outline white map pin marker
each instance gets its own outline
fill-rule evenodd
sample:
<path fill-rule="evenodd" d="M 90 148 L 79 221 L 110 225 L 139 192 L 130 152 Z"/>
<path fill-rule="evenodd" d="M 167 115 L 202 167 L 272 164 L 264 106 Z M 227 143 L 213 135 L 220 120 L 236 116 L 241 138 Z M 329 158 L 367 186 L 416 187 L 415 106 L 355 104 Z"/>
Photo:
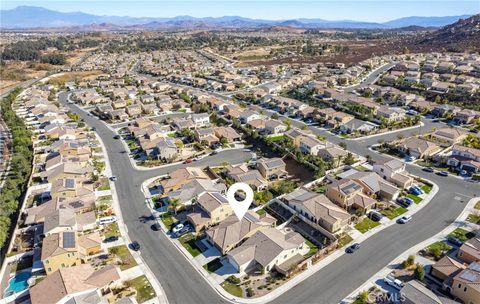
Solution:
<path fill-rule="evenodd" d="M 227 194 L 227 199 L 235 214 L 240 221 L 248 210 L 250 206 L 253 201 L 254 194 L 252 188 L 248 184 L 244 183 L 235 183 L 228 189 Z M 235 197 L 235 193 L 240 190 L 246 194 L 244 201 L 238 201 Z"/>

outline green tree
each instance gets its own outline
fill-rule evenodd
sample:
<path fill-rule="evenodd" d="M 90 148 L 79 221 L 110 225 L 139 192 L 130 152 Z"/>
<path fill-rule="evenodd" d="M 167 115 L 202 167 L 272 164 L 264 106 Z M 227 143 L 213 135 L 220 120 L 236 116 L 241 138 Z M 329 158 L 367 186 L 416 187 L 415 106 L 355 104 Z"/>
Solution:
<path fill-rule="evenodd" d="M 417 280 L 422 281 L 424 280 L 425 274 L 425 270 L 423 265 L 419 264 L 417 264 L 415 270 L 414 269 L 414 274 Z"/>

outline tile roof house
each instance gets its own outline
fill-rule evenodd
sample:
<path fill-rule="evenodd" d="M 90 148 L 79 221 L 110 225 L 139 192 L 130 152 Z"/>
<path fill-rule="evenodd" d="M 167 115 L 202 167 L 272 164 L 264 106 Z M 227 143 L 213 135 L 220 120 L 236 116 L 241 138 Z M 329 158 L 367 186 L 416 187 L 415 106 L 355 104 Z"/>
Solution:
<path fill-rule="evenodd" d="M 340 231 L 348 225 L 352 216 L 337 205 L 333 203 L 323 194 L 312 192 L 302 188 L 300 188 L 291 193 L 285 195 L 284 200 L 287 205 L 291 207 L 312 222 L 319 225 L 330 232 L 334 233 Z"/>
<path fill-rule="evenodd" d="M 446 255 L 435 263 L 432 267 L 431 274 L 437 278 L 444 282 L 450 278 L 451 278 L 457 274 L 462 270 L 466 268 L 466 265 L 459 261 L 447 255 Z"/>
<path fill-rule="evenodd" d="M 277 179 L 285 176 L 288 174 L 286 170 L 286 163 L 280 158 L 262 158 L 257 161 L 257 166 L 258 170 L 265 179 L 269 180 L 273 179 Z"/>
<path fill-rule="evenodd" d="M 216 224 L 222 221 L 233 214 L 233 210 L 228 202 L 227 198 L 218 192 L 206 192 L 199 195 L 194 206 L 194 210 L 187 215 L 187 219 L 192 225 L 197 232 L 205 228 Z"/>
<path fill-rule="evenodd" d="M 240 222 L 235 215 L 233 215 L 227 218 L 218 225 L 209 228 L 206 232 L 207 240 L 220 250 L 224 254 L 236 247 L 241 242 L 254 234 L 258 231 L 274 226 L 277 220 L 271 216 L 267 212 L 263 217 L 251 210 L 249 210 L 242 219 Z"/>
<path fill-rule="evenodd" d="M 424 159 L 434 155 L 442 149 L 436 144 L 427 140 L 415 137 L 405 139 L 405 140 L 396 147 L 402 152 L 418 159 Z"/>
<path fill-rule="evenodd" d="M 393 183 L 399 187 L 403 188 L 407 188 L 413 184 L 413 179 L 405 170 L 406 164 L 396 159 L 387 159 L 382 161 L 377 161 L 373 166 L 373 171 L 379 175 L 386 180 Z"/>
<path fill-rule="evenodd" d="M 363 194 L 363 187 L 357 182 L 353 180 L 345 178 L 339 181 L 336 181 L 331 184 L 327 186 L 326 196 L 333 202 L 338 205 L 347 210 L 356 209 L 364 211 L 373 208 L 376 204 L 375 200 Z"/>
<path fill-rule="evenodd" d="M 437 130 L 429 135 L 429 137 L 440 145 L 443 146 L 448 146 L 459 143 L 460 142 L 467 137 L 467 132 L 461 130 L 457 128 L 443 128 Z"/>
<path fill-rule="evenodd" d="M 279 265 L 294 257 L 298 254 L 302 255 L 308 252 L 308 247 L 305 243 L 305 239 L 301 235 L 296 232 L 290 231 L 283 231 L 273 228 L 268 228 L 257 232 L 238 247 L 228 252 L 227 256 L 228 260 L 234 267 L 237 271 L 241 273 L 260 268 L 265 271 L 271 271 L 277 265 Z"/>
<path fill-rule="evenodd" d="M 189 182 L 196 179 L 209 179 L 207 175 L 203 172 L 201 168 L 195 167 L 189 167 L 185 168 L 181 168 L 176 170 L 169 173 L 169 177 L 165 179 L 161 180 L 160 184 L 163 189 L 163 193 L 168 193 L 173 190 L 179 189 Z"/>
<path fill-rule="evenodd" d="M 29 289 L 31 304 L 49 304 L 53 303 L 66 302 L 75 295 L 80 295 L 89 292 L 94 291 L 98 292 L 109 286 L 114 286 L 120 279 L 118 271 L 115 266 L 109 265 L 96 271 L 90 264 L 84 264 L 73 267 L 60 269 L 46 277 L 46 278 Z"/>
<path fill-rule="evenodd" d="M 242 182 L 254 187 L 259 191 L 263 190 L 268 186 L 268 182 L 262 175 L 259 170 L 251 169 L 248 168 L 247 164 L 242 164 L 233 166 L 229 165 L 227 168 L 228 172 L 227 173 L 228 176 L 237 182 Z"/>
<path fill-rule="evenodd" d="M 49 275 L 61 268 L 69 267 L 81 264 L 80 257 L 78 251 L 77 237 L 74 231 L 65 231 L 60 233 L 54 233 L 47 236 L 43 239 L 41 251 L 41 258 L 47 275 Z"/>
<path fill-rule="evenodd" d="M 478 149 L 463 146 L 459 145 L 454 145 L 452 149 L 452 153 L 447 161 L 447 165 L 457 167 L 462 170 L 465 170 L 471 172 L 476 172 L 480 171 L 480 150 Z"/>
<path fill-rule="evenodd" d="M 457 254 L 457 257 L 461 260 L 467 263 L 478 262 L 480 261 L 480 238 L 475 237 L 469 240 L 462 245 L 459 250 Z"/>
<path fill-rule="evenodd" d="M 214 132 L 215 136 L 221 139 L 221 138 L 225 138 L 230 143 L 234 142 L 239 141 L 241 140 L 241 136 L 236 130 L 229 126 L 225 126 L 227 127 L 218 127 L 214 128 Z"/>
<path fill-rule="evenodd" d="M 476 262 L 472 262 L 468 267 L 468 268 L 463 270 L 453 278 L 451 293 L 456 297 L 465 303 L 480 303 L 480 264 Z"/>
<path fill-rule="evenodd" d="M 438 296 L 422 284 L 415 280 L 410 280 L 400 291 L 401 296 L 402 294 L 402 299 L 401 303 L 408 304 L 447 304 L 441 300 Z"/>

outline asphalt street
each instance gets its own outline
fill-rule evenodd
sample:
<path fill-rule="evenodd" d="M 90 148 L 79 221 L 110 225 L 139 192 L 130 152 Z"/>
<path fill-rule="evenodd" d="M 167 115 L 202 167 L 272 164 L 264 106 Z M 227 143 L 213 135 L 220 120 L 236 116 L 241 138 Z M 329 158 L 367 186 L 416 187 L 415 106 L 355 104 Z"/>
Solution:
<path fill-rule="evenodd" d="M 418 167 L 409 165 L 408 170 L 412 173 L 432 180 L 439 186 L 440 190 L 430 203 L 417 213 L 407 225 L 394 225 L 378 233 L 362 243 L 362 248 L 352 255 L 345 255 L 338 259 L 276 299 L 271 303 L 319 303 L 324 304 L 337 303 L 345 297 L 400 254 L 416 244 L 436 234 L 452 223 L 465 207 L 467 201 L 475 194 L 480 194 L 480 186 L 451 177 L 443 177 L 423 172 Z M 116 186 L 122 212 L 130 238 L 138 241 L 142 246 L 141 252 L 143 258 L 162 284 L 170 303 L 188 304 L 193 303 L 226 303 L 181 255 L 163 233 L 153 232 L 150 228 L 151 213 L 145 204 L 143 194 L 140 190 L 140 185 L 145 179 L 165 174 L 185 164 L 146 171 L 135 170 L 128 159 L 127 154 L 123 153 L 124 147 L 119 140 L 113 140 L 114 133 L 99 120 L 89 116 L 75 105 L 66 103 L 66 94 L 62 93 L 59 98 L 61 103 L 80 115 L 88 125 L 96 128 L 97 132 L 104 142 L 112 165 L 113 172 L 118 178 Z M 386 157 L 367 150 L 369 145 L 376 144 L 379 138 L 387 140 L 396 138 L 399 133 L 407 136 L 412 132 L 426 131 L 435 124 L 425 120 L 426 127 L 357 141 L 347 140 L 347 149 L 361 155 L 369 154 L 375 159 Z M 228 159 L 231 163 L 239 162 L 248 158 L 249 154 L 240 150 L 235 150 L 217 154 L 199 161 L 197 165 L 216 164 Z M 343 140 L 319 128 L 310 127 L 315 134 L 326 136 L 329 141 L 338 142 Z"/>

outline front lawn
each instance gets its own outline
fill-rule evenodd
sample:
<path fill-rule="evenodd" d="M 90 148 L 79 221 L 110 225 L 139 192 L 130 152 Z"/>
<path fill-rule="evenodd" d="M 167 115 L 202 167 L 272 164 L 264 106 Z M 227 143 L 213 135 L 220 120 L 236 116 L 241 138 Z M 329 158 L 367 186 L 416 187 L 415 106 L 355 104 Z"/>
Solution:
<path fill-rule="evenodd" d="M 221 285 L 226 291 L 233 295 L 237 297 L 241 297 L 243 296 L 243 292 L 241 287 L 237 285 L 231 283 L 227 281 L 224 281 Z"/>
<path fill-rule="evenodd" d="M 120 237 L 120 235 L 119 228 L 117 223 L 112 223 L 104 225 L 103 236 L 106 238 L 114 236 Z"/>
<path fill-rule="evenodd" d="M 197 247 L 195 243 L 197 239 L 193 234 L 189 233 L 179 238 L 179 240 L 183 247 L 194 257 L 195 257 L 202 253 L 201 252 L 199 248 Z"/>
<path fill-rule="evenodd" d="M 452 247 L 444 242 L 435 242 L 427 247 L 426 250 L 427 252 L 433 256 L 438 260 L 439 259 L 446 253 L 450 250 L 452 249 Z"/>
<path fill-rule="evenodd" d="M 268 138 L 273 142 L 277 142 L 283 140 L 284 136 L 282 135 L 276 135 L 278 136 L 273 136 Z"/>
<path fill-rule="evenodd" d="M 410 193 L 410 194 L 407 195 L 407 197 L 413 200 L 415 204 L 419 204 L 422 200 L 423 199 L 418 196 Z"/>
<path fill-rule="evenodd" d="M 473 214 L 469 214 L 467 218 L 467 221 L 471 222 L 475 224 L 480 224 L 480 215 Z"/>
<path fill-rule="evenodd" d="M 372 220 L 370 218 L 366 218 L 362 220 L 362 221 L 355 225 L 355 228 L 361 232 L 362 233 L 364 233 L 371 229 L 380 225 L 380 223 Z"/>
<path fill-rule="evenodd" d="M 129 286 L 133 287 L 136 291 L 136 295 L 135 297 L 138 303 L 142 303 L 147 301 L 153 299 L 156 295 L 155 291 L 151 284 L 148 280 L 145 275 L 143 275 L 131 280 L 130 280 L 126 282 L 127 286 Z"/>
<path fill-rule="evenodd" d="M 100 180 L 101 183 L 97 190 L 101 191 L 110 190 L 109 180 L 106 178 L 104 178 Z"/>
<path fill-rule="evenodd" d="M 432 188 L 432 186 L 425 184 L 420 188 L 426 193 L 427 193 L 427 194 L 431 192 Z"/>
<path fill-rule="evenodd" d="M 304 256 L 306 257 L 310 257 L 314 255 L 318 252 L 318 248 L 317 246 L 307 239 L 306 238 L 306 243 L 309 247 L 310 248 L 309 252 Z"/>
<path fill-rule="evenodd" d="M 474 237 L 475 235 L 476 234 L 472 232 L 464 229 L 462 228 L 456 228 L 455 230 L 451 232 L 448 236 L 452 236 L 457 238 L 463 242 L 464 242 Z"/>
<path fill-rule="evenodd" d="M 343 233 L 343 234 L 339 236 L 337 245 L 338 247 L 339 248 L 343 247 L 351 242 L 353 239 L 349 234 L 345 233 Z"/>
<path fill-rule="evenodd" d="M 391 219 L 393 219 L 403 214 L 408 211 L 406 208 L 400 207 L 395 208 L 389 207 L 389 208 L 382 210 L 381 213 L 382 214 L 388 218 Z"/>
<path fill-rule="evenodd" d="M 137 265 L 136 261 L 135 260 L 128 249 L 126 245 L 119 245 L 121 246 L 112 247 L 108 249 L 109 253 L 114 255 L 120 259 L 121 263 L 120 268 L 122 271 L 133 267 Z"/>
<path fill-rule="evenodd" d="M 203 268 L 207 270 L 207 271 L 211 273 L 214 272 L 219 269 L 224 265 L 221 263 L 219 258 L 217 258 L 213 260 L 204 265 L 203 264 Z"/>
<path fill-rule="evenodd" d="M 171 229 L 175 222 L 174 218 L 173 217 L 170 213 L 164 213 L 160 215 L 160 218 L 163 223 L 167 228 L 169 230 Z"/>

